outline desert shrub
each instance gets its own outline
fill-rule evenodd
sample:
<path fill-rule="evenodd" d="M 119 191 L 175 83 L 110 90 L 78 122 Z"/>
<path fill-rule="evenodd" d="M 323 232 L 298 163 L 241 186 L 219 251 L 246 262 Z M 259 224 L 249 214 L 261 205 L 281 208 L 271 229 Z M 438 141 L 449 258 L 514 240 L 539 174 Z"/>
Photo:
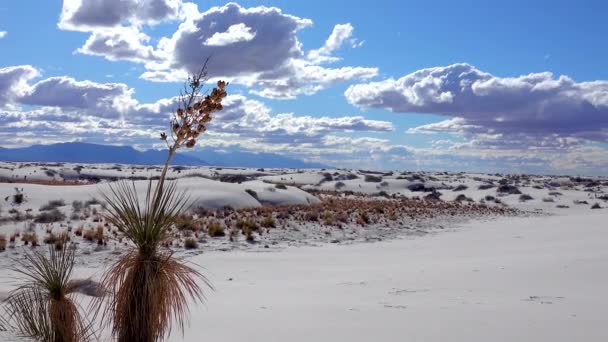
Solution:
<path fill-rule="evenodd" d="M 319 213 L 315 210 L 310 210 L 305 213 L 305 220 L 308 221 L 318 221 L 319 217 Z"/>
<path fill-rule="evenodd" d="M 438 201 L 442 200 L 440 198 L 442 194 L 439 192 L 434 191 L 425 196 L 424 199 L 428 201 Z"/>
<path fill-rule="evenodd" d="M 329 225 L 333 225 L 335 222 L 335 218 L 332 212 L 330 211 L 325 211 L 323 215 L 323 220 L 324 224 Z"/>
<path fill-rule="evenodd" d="M 249 218 L 243 218 L 236 221 L 236 228 L 242 230 L 245 234 L 247 230 L 251 230 L 253 231 L 258 230 L 258 227 L 256 223 L 253 219 Z"/>
<path fill-rule="evenodd" d="M 529 200 L 532 200 L 533 198 L 533 197 L 527 194 L 522 194 L 521 196 L 520 194 L 519 201 L 521 202 L 525 202 Z"/>
<path fill-rule="evenodd" d="M 589 203 L 585 200 L 573 200 L 573 203 L 579 205 L 588 205 Z"/>
<path fill-rule="evenodd" d="M 175 219 L 175 226 L 179 231 L 188 230 L 192 231 L 196 231 L 200 230 L 200 227 L 195 221 L 191 215 L 182 214 Z"/>
<path fill-rule="evenodd" d="M 350 218 L 349 214 L 345 211 L 340 211 L 335 215 L 337 220 L 343 223 L 348 223 L 350 222 Z"/>
<path fill-rule="evenodd" d="M 276 227 L 276 223 L 274 217 L 273 219 L 272 215 L 267 215 L 269 216 L 265 216 L 260 223 L 262 227 L 267 228 L 274 228 Z"/>
<path fill-rule="evenodd" d="M 324 172 L 326 173 L 322 173 L 323 178 L 322 179 L 320 183 L 331 181 L 333 181 L 333 176 L 328 172 Z"/>
<path fill-rule="evenodd" d="M 55 209 L 62 206 L 65 206 L 65 202 L 64 201 L 60 199 L 61 200 L 52 200 L 47 202 L 47 204 L 43 205 L 44 206 L 40 207 L 39 211 L 47 211 Z"/>
<path fill-rule="evenodd" d="M 225 236 L 224 228 L 220 223 L 216 221 L 212 221 L 207 224 L 207 234 L 211 237 L 218 237 Z"/>
<path fill-rule="evenodd" d="M 473 202 L 473 199 L 470 198 L 463 194 L 459 194 L 455 199 L 455 201 L 460 202 L 465 201 L 469 202 Z"/>
<path fill-rule="evenodd" d="M 167 145 L 168 155 L 156 185 L 149 181 L 143 203 L 134 184 L 123 183 L 110 187 L 111 194 L 103 194 L 109 206 L 106 221 L 117 228 L 135 246 L 129 251 L 121 255 L 102 276 L 102 284 L 108 293 L 109 303 L 99 302 L 97 307 L 102 313 L 100 321 L 111 321 L 113 338 L 118 341 L 149 342 L 166 340 L 174 324 L 183 331 L 187 319 L 189 304 L 204 299 L 201 283 L 211 287 L 209 282 L 199 271 L 173 256 L 171 251 L 163 246 L 164 242 L 170 239 L 171 231 L 177 217 L 183 214 L 189 203 L 183 192 L 178 192 L 176 183 L 166 183 L 166 177 L 171 161 L 181 147 L 190 148 L 195 147 L 198 137 L 207 130 L 207 125 L 212 119 L 212 114 L 222 110 L 222 101 L 227 95 L 225 81 L 218 81 L 217 86 L 207 93 L 202 89 L 208 78 L 206 61 L 200 71 L 188 77 L 177 108 L 171 120 L 171 135 L 161 132 L 160 137 Z"/>
<path fill-rule="evenodd" d="M 53 170 L 45 170 L 45 174 L 50 177 L 52 178 L 53 177 L 57 174 L 57 172 Z"/>
<path fill-rule="evenodd" d="M 516 186 L 505 184 L 503 184 L 498 187 L 496 191 L 499 193 L 514 194 L 521 194 L 521 192 Z"/>
<path fill-rule="evenodd" d="M 286 190 L 287 188 L 288 187 L 284 184 L 276 184 L 275 187 L 277 189 Z"/>
<path fill-rule="evenodd" d="M 62 221 L 66 218 L 64 214 L 56 208 L 51 210 L 42 212 L 37 215 L 34 220 L 35 222 L 40 223 L 50 223 Z"/>
<path fill-rule="evenodd" d="M 388 187 L 389 185 L 390 184 L 386 181 L 384 181 L 379 184 L 381 187 Z"/>
<path fill-rule="evenodd" d="M 591 209 L 600 209 L 602 208 L 599 203 L 595 202 L 597 203 L 594 203 L 591 207 Z"/>
<path fill-rule="evenodd" d="M 249 229 L 248 229 L 246 230 L 245 231 L 246 241 L 251 243 L 255 242 L 255 238 L 253 234 L 253 230 Z"/>
<path fill-rule="evenodd" d="M 25 258 L 18 261 L 18 265 L 13 267 L 13 271 L 19 274 L 22 278 L 19 287 L 10 293 L 4 303 L 7 320 L 6 324 L 10 330 L 21 336 L 32 340 L 50 342 L 54 341 L 75 342 L 94 340 L 94 336 L 91 323 L 81 314 L 79 306 L 72 297 L 75 292 L 84 292 L 83 287 L 91 287 L 90 281 L 72 280 L 71 276 L 74 264 L 74 251 L 66 248 L 59 251 L 49 248 L 49 254 L 40 252 L 26 253 Z"/>
<path fill-rule="evenodd" d="M 192 237 L 191 237 L 184 239 L 184 248 L 187 249 L 196 249 L 199 247 L 196 239 Z"/>
<path fill-rule="evenodd" d="M 468 186 L 461 184 L 457 186 L 453 189 L 454 192 L 463 191 L 468 189 Z"/>
<path fill-rule="evenodd" d="M 85 230 L 82 234 L 83 239 L 89 242 L 93 242 L 95 238 L 95 233 L 94 229 L 90 228 L 90 229 Z"/>
<path fill-rule="evenodd" d="M 555 191 L 554 191 L 547 193 L 551 196 L 562 196 L 563 194 L 559 192 Z"/>
<path fill-rule="evenodd" d="M 27 232 L 22 234 L 21 239 L 25 246 L 26 245 L 31 245 L 32 247 L 36 247 L 39 245 L 38 238 L 37 234 L 34 232 Z"/>
<path fill-rule="evenodd" d="M 336 182 L 334 186 L 335 186 L 336 189 L 340 189 L 344 187 L 345 185 L 345 183 L 340 181 Z"/>
<path fill-rule="evenodd" d="M 372 221 L 371 220 L 367 212 L 365 211 L 359 211 L 359 213 L 357 223 L 363 225 L 368 224 Z"/>
<path fill-rule="evenodd" d="M 371 175 L 365 175 L 364 180 L 366 182 L 373 182 L 378 183 L 382 182 L 382 178 L 377 176 Z"/>
<path fill-rule="evenodd" d="M 556 204 L 556 208 L 560 208 L 562 209 L 569 208 L 569 206 L 561 204 L 557 205 Z"/>
<path fill-rule="evenodd" d="M 552 202 L 550 203 L 554 202 L 554 199 L 550 197 L 546 197 L 541 200 L 544 202 Z"/>
<path fill-rule="evenodd" d="M 495 187 L 495 185 L 491 184 L 482 184 L 478 186 L 478 189 L 481 190 L 485 190 L 490 189 Z"/>
<path fill-rule="evenodd" d="M 80 201 L 74 200 L 72 203 L 72 208 L 74 213 L 78 213 L 83 209 L 84 205 L 82 201 Z"/>
<path fill-rule="evenodd" d="M 349 173 L 345 175 L 345 179 L 348 180 L 353 180 L 359 178 L 357 175 L 350 173 Z"/>
<path fill-rule="evenodd" d="M 246 192 L 251 196 L 257 200 L 258 200 L 258 197 L 257 192 L 251 189 L 246 189 L 245 192 Z"/>
<path fill-rule="evenodd" d="M 238 174 L 236 175 L 221 175 L 218 179 L 222 182 L 235 183 L 241 184 L 240 183 L 250 180 L 249 179 L 247 176 Z"/>
<path fill-rule="evenodd" d="M 383 197 L 388 198 L 391 196 L 385 191 L 380 191 L 380 192 L 372 194 L 372 196 L 377 197 Z"/>
<path fill-rule="evenodd" d="M 413 192 L 418 192 L 425 191 L 425 185 L 421 183 L 412 183 L 407 186 L 408 190 L 412 191 Z"/>
<path fill-rule="evenodd" d="M 6 250 L 7 242 L 6 235 L 4 234 L 0 234 L 0 252 L 2 252 Z"/>
<path fill-rule="evenodd" d="M 13 199 L 13 203 L 20 205 L 21 204 L 24 202 L 25 198 L 23 193 L 21 189 L 15 188 L 15 193 L 12 197 Z"/>
<path fill-rule="evenodd" d="M 95 198 L 91 198 L 85 202 L 85 206 L 88 207 L 92 205 L 98 205 L 102 203 L 97 199 Z"/>

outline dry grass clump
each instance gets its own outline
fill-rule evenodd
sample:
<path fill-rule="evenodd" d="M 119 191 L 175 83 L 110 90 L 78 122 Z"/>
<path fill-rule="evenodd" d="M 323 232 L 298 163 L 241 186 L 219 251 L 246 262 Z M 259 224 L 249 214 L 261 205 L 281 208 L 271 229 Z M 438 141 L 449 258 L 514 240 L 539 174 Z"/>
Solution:
<path fill-rule="evenodd" d="M 40 207 L 39 211 L 47 211 L 55 209 L 66 205 L 64 201 L 65 200 L 59 199 L 61 200 L 51 200 L 46 203 L 48 204 L 46 204 L 41 207 Z"/>
<path fill-rule="evenodd" d="M 4 234 L 0 234 L 0 252 L 1 252 L 5 251 L 7 246 L 7 242 L 6 235 Z"/>
<path fill-rule="evenodd" d="M 73 294 L 80 290 L 79 283 L 71 281 L 71 277 L 74 264 L 74 251 L 67 248 L 56 251 L 50 247 L 48 254 L 41 252 L 26 253 L 25 259 L 17 261 L 18 265 L 12 269 L 23 278 L 20 286 L 9 294 L 4 303 L 5 319 L 6 326 L 20 336 L 38 341 L 51 342 L 75 342 L 88 341 L 94 339 L 94 332 L 91 324 L 80 312 L 78 303 L 74 301 Z"/>
<path fill-rule="evenodd" d="M 372 175 L 365 175 L 364 180 L 366 182 L 373 182 L 378 183 L 382 182 L 382 177 L 380 177 Z"/>
<path fill-rule="evenodd" d="M 191 237 L 184 239 L 184 248 L 187 249 L 196 249 L 200 246 L 198 246 L 198 242 L 195 238 Z"/>
<path fill-rule="evenodd" d="M 264 217 L 260 223 L 261 226 L 265 228 L 275 228 L 276 226 L 276 222 L 274 218 L 270 215 L 268 215 Z"/>
<path fill-rule="evenodd" d="M 152 180 L 148 185 L 144 203 L 140 203 L 134 184 L 122 183 L 110 187 L 111 195 L 106 196 L 110 209 L 105 219 L 120 231 L 135 246 L 127 253 L 122 255 L 102 276 L 102 285 L 109 290 L 107 306 L 100 302 L 98 307 L 105 322 L 111 322 L 113 335 L 119 342 L 134 341 L 158 341 L 168 336 L 174 321 L 180 329 L 184 329 L 185 319 L 191 298 L 198 302 L 203 300 L 203 292 L 197 280 L 209 286 L 207 279 L 197 270 L 178 259 L 173 258 L 171 251 L 163 247 L 163 242 L 169 240 L 170 229 L 186 207 L 186 199 L 183 194 L 177 192 L 175 183 L 153 189 Z"/>
<path fill-rule="evenodd" d="M 207 234 L 211 237 L 218 237 L 225 236 L 224 228 L 219 222 L 215 221 L 210 221 L 212 222 L 207 223 Z"/>
<path fill-rule="evenodd" d="M 22 234 L 21 239 L 24 245 L 32 245 L 30 246 L 35 247 L 39 246 L 39 242 L 38 235 L 34 232 L 26 232 Z"/>
<path fill-rule="evenodd" d="M 202 228 L 200 220 L 195 220 L 192 215 L 182 214 L 176 219 L 175 226 L 178 230 L 179 231 L 190 231 L 195 233 L 200 231 Z"/>
<path fill-rule="evenodd" d="M 62 221 L 65 219 L 65 215 L 60 211 L 58 209 L 54 208 L 47 211 L 44 211 L 40 213 L 35 217 L 34 221 L 38 223 L 50 223 Z"/>

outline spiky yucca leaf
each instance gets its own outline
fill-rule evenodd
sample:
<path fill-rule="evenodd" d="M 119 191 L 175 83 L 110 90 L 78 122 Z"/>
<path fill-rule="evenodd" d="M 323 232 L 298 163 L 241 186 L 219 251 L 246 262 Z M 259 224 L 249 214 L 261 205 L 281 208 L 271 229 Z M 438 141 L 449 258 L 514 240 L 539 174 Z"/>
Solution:
<path fill-rule="evenodd" d="M 134 184 L 121 183 L 117 186 L 111 187 L 111 195 L 104 196 L 109 205 L 109 212 L 106 217 L 109 222 L 114 225 L 134 243 L 134 248 L 120 257 L 102 276 L 102 286 L 107 289 L 110 298 L 106 304 L 98 300 L 98 309 L 102 314 L 102 321 L 112 325 L 112 332 L 119 342 L 147 342 L 160 341 L 170 333 L 174 322 L 183 333 L 188 311 L 188 305 L 191 299 L 199 302 L 204 300 L 203 291 L 197 280 L 201 280 L 203 284 L 211 288 L 209 281 L 196 269 L 173 257 L 171 251 L 161 247 L 161 242 L 167 238 L 169 231 L 176 219 L 187 207 L 187 199 L 183 193 L 178 193 L 175 183 L 170 183 L 165 187 L 162 183 L 154 188 L 149 181 L 143 203 L 140 203 L 138 192 Z"/>
<path fill-rule="evenodd" d="M 184 192 L 177 192 L 175 181 L 163 186 L 154 187 L 151 180 L 147 186 L 144 202 L 140 204 L 139 195 L 134 183 L 120 182 L 114 186 L 110 185 L 110 194 L 104 192 L 103 196 L 109 206 L 109 212 L 106 216 L 107 221 L 118 228 L 127 238 L 133 242 L 142 253 L 153 253 L 162 241 L 166 239 L 169 231 L 175 220 L 187 207 L 188 201 Z"/>
<path fill-rule="evenodd" d="M 23 283 L 9 294 L 4 307 L 6 316 L 5 321 L 7 326 L 21 336 L 39 341 L 50 342 L 66 341 L 71 342 L 88 341 L 95 338 L 91 323 L 80 314 L 78 306 L 70 296 L 79 289 L 70 281 L 74 264 L 74 251 L 68 248 L 58 251 L 50 247 L 48 255 L 37 251 L 26 254 L 24 260 L 18 261 L 13 270 L 20 276 Z"/>

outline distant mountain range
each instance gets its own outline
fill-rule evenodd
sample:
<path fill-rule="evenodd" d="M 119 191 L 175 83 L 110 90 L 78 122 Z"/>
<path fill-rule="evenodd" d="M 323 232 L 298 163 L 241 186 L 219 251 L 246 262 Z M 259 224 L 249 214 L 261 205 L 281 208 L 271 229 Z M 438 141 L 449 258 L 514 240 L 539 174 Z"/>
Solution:
<path fill-rule="evenodd" d="M 115 146 L 74 142 L 45 145 L 34 145 L 22 148 L 0 148 L 0 161 L 38 162 L 102 163 L 139 164 L 145 165 L 154 164 L 164 164 L 167 155 L 165 150 L 155 150 L 139 151 L 129 146 Z M 175 156 L 172 164 L 179 165 L 200 166 L 205 165 L 243 167 L 257 167 L 312 168 L 330 168 L 326 165 L 315 163 L 310 163 L 276 154 L 264 153 L 234 152 L 218 152 L 208 148 L 202 151 L 179 153 Z"/>

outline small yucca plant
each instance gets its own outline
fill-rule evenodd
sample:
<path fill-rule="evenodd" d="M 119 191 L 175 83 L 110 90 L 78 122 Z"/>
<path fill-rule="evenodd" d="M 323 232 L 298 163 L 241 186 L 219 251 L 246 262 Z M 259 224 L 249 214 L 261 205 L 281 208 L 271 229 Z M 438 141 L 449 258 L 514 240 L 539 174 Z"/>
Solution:
<path fill-rule="evenodd" d="M 78 304 L 73 297 L 77 291 L 96 296 L 100 294 L 97 290 L 87 292 L 87 288 L 96 287 L 94 283 L 88 280 L 71 280 L 74 263 L 74 250 L 67 248 L 56 250 L 50 247 L 47 254 L 41 251 L 27 252 L 23 260 L 19 260 L 13 271 L 20 275 L 21 285 L 10 293 L 8 297 L 4 302 L 4 326 L 22 337 L 44 342 L 77 342 L 93 340 L 95 336 L 91 323 L 80 313 Z"/>
<path fill-rule="evenodd" d="M 172 144 L 164 132 L 160 138 L 167 143 L 168 157 L 159 179 L 155 186 L 149 181 L 143 202 L 139 198 L 135 183 L 124 182 L 110 187 L 109 193 L 104 194 L 108 207 L 107 221 L 113 225 L 131 241 L 133 248 L 112 264 L 102 277 L 102 285 L 108 292 L 108 303 L 99 302 L 98 309 L 102 314 L 102 320 L 112 324 L 112 333 L 119 342 L 150 342 L 159 341 L 168 336 L 175 322 L 183 333 L 190 300 L 200 301 L 204 299 L 201 284 L 211 288 L 209 281 L 198 271 L 181 260 L 173 257 L 172 252 L 166 247 L 171 228 L 188 207 L 188 200 L 183 192 L 178 192 L 175 182 L 165 184 L 166 174 L 172 158 L 180 147 L 193 147 L 200 134 L 206 131 L 206 124 L 211 121 L 211 114 L 222 109 L 221 101 L 226 95 L 225 82 L 219 81 L 210 94 L 202 96 L 200 91 L 207 74 L 205 66 L 199 73 L 189 78 L 186 89 L 190 89 L 182 97 L 182 101 L 171 122 Z"/>

